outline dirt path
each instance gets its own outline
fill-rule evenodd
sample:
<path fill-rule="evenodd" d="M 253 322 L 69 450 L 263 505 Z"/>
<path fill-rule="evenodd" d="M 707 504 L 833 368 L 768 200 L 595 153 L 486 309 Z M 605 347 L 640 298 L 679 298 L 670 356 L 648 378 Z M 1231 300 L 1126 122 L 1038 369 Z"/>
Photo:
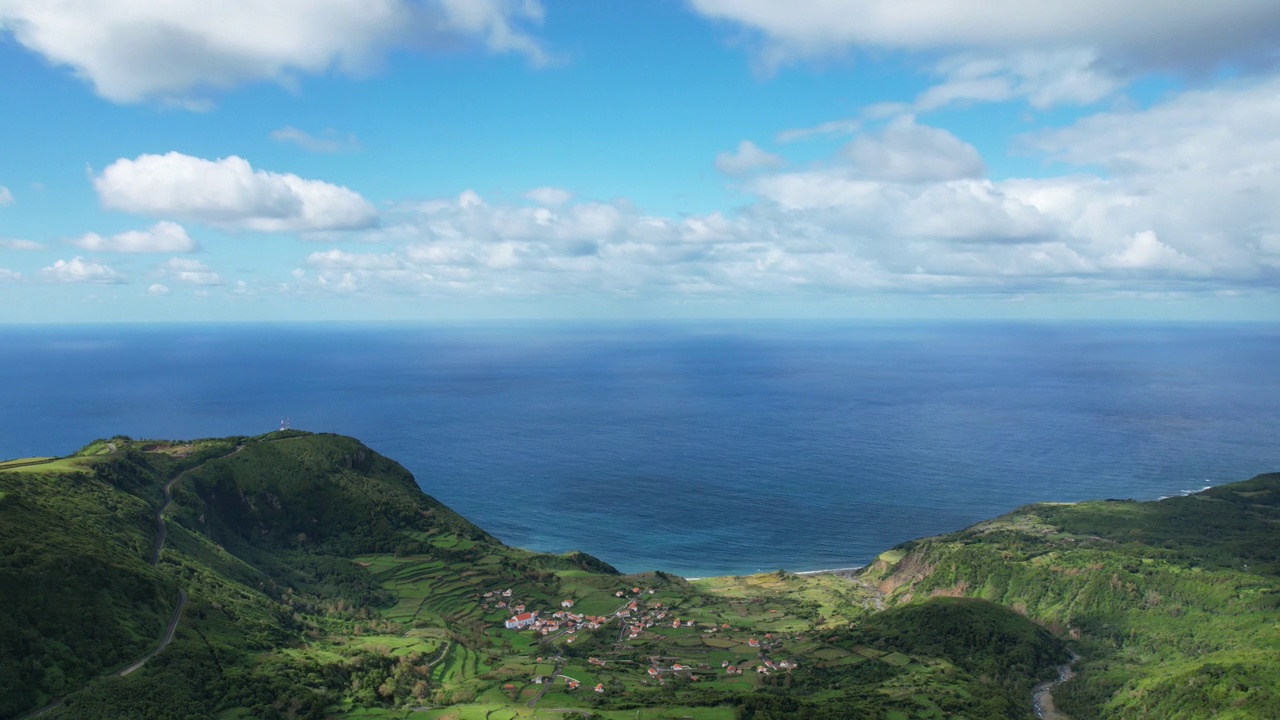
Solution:
<path fill-rule="evenodd" d="M 444 659 L 450 647 L 450 641 L 446 640 L 443 645 L 437 657 L 425 665 L 428 670 L 440 662 Z"/>

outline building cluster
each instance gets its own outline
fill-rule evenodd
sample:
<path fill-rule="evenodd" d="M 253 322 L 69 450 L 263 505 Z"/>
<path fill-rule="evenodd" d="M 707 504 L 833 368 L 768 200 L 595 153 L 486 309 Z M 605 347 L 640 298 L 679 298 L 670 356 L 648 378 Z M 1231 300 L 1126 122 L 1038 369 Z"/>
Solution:
<path fill-rule="evenodd" d="M 592 630 L 600 628 L 609 621 L 609 617 L 576 613 L 571 610 L 576 604 L 575 600 L 567 598 L 560 601 L 561 609 L 548 615 L 538 610 L 530 610 L 526 603 L 512 599 L 512 589 L 490 591 L 483 594 L 482 603 L 486 609 L 508 609 L 512 614 L 504 623 L 505 628 L 513 630 L 531 629 L 540 634 L 566 634 L 570 636 L 568 642 L 572 642 L 578 630 Z"/>
<path fill-rule="evenodd" d="M 668 619 L 668 612 L 659 601 L 647 606 L 642 605 L 640 599 L 633 599 L 614 614 L 622 621 L 623 631 L 620 636 L 625 635 L 626 639 L 633 640 L 639 638 L 646 629 L 668 624 L 674 629 L 693 627 L 696 623 L 692 621 L 684 621 L 679 618 Z M 639 588 L 633 588 L 632 592 L 636 595 L 642 594 Z M 653 590 L 646 590 L 651 595 Z"/>
<path fill-rule="evenodd" d="M 496 590 L 484 594 L 484 603 L 488 609 L 507 609 L 512 613 L 503 626 L 516 631 L 528 629 L 547 636 L 569 636 L 565 642 L 572 643 L 578 630 L 595 630 L 617 618 L 621 627 L 618 640 L 639 638 L 647 628 L 664 627 L 676 629 L 697 627 L 695 621 L 674 617 L 672 609 L 664 607 L 662 602 L 648 602 L 644 596 L 654 594 L 654 590 L 634 587 L 613 593 L 623 602 L 610 616 L 596 616 L 573 612 L 576 602 L 569 597 L 560 601 L 560 609 L 554 612 L 529 609 L 528 603 L 513 599 L 512 589 Z M 762 638 L 749 637 L 746 644 L 758 653 L 758 660 L 734 664 L 724 660 L 720 666 L 726 675 L 741 675 L 752 669 L 762 675 L 790 671 L 798 666 L 794 660 L 776 661 L 769 657 L 770 652 L 781 649 L 781 640 L 766 632 Z M 676 662 L 666 667 L 657 657 L 650 658 L 649 677 L 660 682 L 667 673 L 697 672 L 696 668 Z M 581 688 L 581 680 L 560 674 L 567 689 L 572 691 Z M 727 631 L 731 629 L 727 623 L 719 626 L 713 623 L 704 632 Z M 604 668 L 607 661 L 591 656 L 587 661 L 591 666 Z M 554 682 L 557 676 L 539 677 L 532 680 L 539 684 Z M 593 689 L 597 693 L 604 693 L 604 684 L 596 684 Z M 709 673 L 710 667 L 698 666 Z"/>

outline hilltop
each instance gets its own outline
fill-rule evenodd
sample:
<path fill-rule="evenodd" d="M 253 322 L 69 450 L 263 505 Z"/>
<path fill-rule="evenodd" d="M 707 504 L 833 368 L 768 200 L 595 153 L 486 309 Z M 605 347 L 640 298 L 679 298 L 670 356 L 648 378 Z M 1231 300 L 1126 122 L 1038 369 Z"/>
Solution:
<path fill-rule="evenodd" d="M 509 547 L 427 495 L 404 468 L 349 437 L 288 431 L 266 435 L 178 442 L 104 438 L 70 457 L 0 462 L 0 718 L 15 718 L 45 706 L 49 718 L 505 718 L 596 714 L 608 718 L 1027 718 L 1035 684 L 1055 677 L 1077 652 L 1077 678 L 1053 689 L 1054 700 L 1073 717 L 1274 717 L 1276 668 L 1278 475 L 1155 503 L 1114 502 L 1030 506 L 966 530 L 893 548 L 855 578 L 785 573 L 691 581 L 659 572 L 625 576 L 601 560 L 582 553 L 547 555 Z"/>

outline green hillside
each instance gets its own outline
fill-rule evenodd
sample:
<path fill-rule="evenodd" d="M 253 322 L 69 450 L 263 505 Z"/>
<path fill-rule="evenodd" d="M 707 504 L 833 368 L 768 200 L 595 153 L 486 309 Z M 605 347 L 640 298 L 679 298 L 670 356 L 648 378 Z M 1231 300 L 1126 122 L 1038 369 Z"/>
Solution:
<path fill-rule="evenodd" d="M 890 603 L 911 603 L 939 593 L 981 598 L 1013 608 L 1078 642 L 1078 677 L 1055 693 L 1059 706 L 1077 720 L 1100 717 L 1149 718 L 1280 718 L 1280 514 L 1280 474 L 1272 474 L 1190 495 L 1154 502 L 1112 501 L 1030 506 L 954 534 L 910 542 L 886 554 L 862 575 L 887 593 Z"/>
<path fill-rule="evenodd" d="M 100 440 L 71 457 L 0 462 L 0 719 L 21 717 L 45 707 L 49 718 L 546 718 L 555 717 L 748 719 L 815 718 L 1030 718 L 1034 688 L 1074 661 L 1077 678 L 1052 689 L 1052 699 L 1075 720 L 1096 717 L 1278 717 L 1273 678 L 1277 676 L 1277 510 L 1280 476 L 1270 476 L 1160 503 L 1111 502 L 1032 506 L 952 535 L 916 541 L 888 552 L 857 578 L 780 573 L 690 581 L 658 572 L 627 576 L 586 554 L 544 555 L 508 547 L 427 495 L 404 468 L 349 437 L 288 431 L 261 436 L 191 441 Z M 509 617 L 536 610 L 536 628 L 506 629 Z"/>

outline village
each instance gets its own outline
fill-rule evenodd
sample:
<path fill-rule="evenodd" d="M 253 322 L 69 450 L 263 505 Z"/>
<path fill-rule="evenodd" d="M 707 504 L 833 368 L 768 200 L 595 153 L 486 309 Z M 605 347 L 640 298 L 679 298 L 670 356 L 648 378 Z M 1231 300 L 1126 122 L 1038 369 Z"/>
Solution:
<path fill-rule="evenodd" d="M 621 604 L 608 615 L 591 615 L 572 611 L 578 601 L 571 598 L 560 600 L 560 610 L 532 609 L 532 601 L 516 598 L 511 588 L 485 592 L 480 599 L 486 610 L 506 610 L 510 615 L 503 623 L 503 629 L 519 632 L 530 631 L 539 645 L 555 648 L 557 643 L 574 644 L 580 631 L 595 631 L 615 622 L 619 625 L 614 646 L 621 647 L 627 642 L 643 640 L 646 632 L 659 628 L 676 630 L 697 628 L 706 635 L 732 631 L 728 623 L 700 625 L 694 620 L 679 617 L 661 601 L 651 599 L 656 590 L 637 586 L 618 590 L 614 594 Z M 724 676 L 738 676 L 749 670 L 761 675 L 794 670 L 799 664 L 793 660 L 774 660 L 769 653 L 781 649 L 781 639 L 765 632 L 762 638 L 748 637 L 746 646 L 756 652 L 756 659 L 735 663 L 723 659 L 719 664 L 719 672 Z M 695 682 L 716 674 L 716 668 L 705 663 L 685 664 L 660 656 L 651 656 L 645 673 L 652 684 L 662 684 L 665 677 L 680 673 Z M 579 690 L 584 682 L 561 672 L 561 658 L 557 653 L 555 669 L 551 675 L 534 675 L 529 681 L 536 685 L 550 685 L 561 679 L 567 691 Z M 605 668 L 610 661 L 592 656 L 586 662 L 596 668 Z M 599 695 L 607 692 L 603 682 L 594 684 L 593 691 Z M 541 665 L 545 658 L 537 656 L 536 662 Z"/>

